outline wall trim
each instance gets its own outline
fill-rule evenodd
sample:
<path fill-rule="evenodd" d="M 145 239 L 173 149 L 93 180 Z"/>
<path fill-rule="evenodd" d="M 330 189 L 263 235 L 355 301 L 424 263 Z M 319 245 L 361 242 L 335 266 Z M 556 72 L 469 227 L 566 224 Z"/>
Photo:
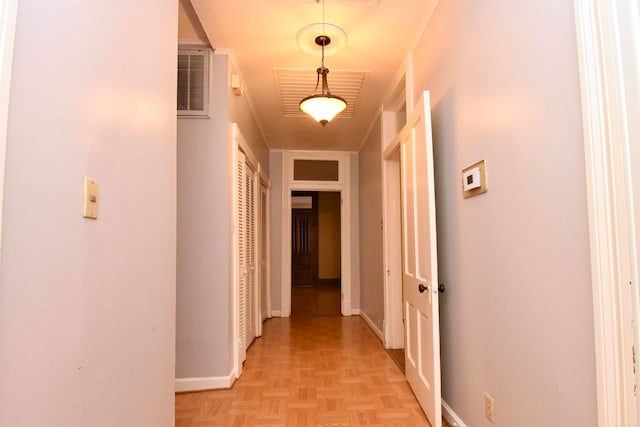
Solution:
<path fill-rule="evenodd" d="M 450 427 L 467 427 L 466 425 L 462 420 L 442 398 L 442 409 L 443 417 Z"/>
<path fill-rule="evenodd" d="M 382 343 L 384 343 L 384 336 L 382 332 L 375 324 L 367 314 L 358 310 L 360 316 L 370 328 Z"/>
<path fill-rule="evenodd" d="M 281 311 L 279 310 L 272 310 L 271 313 L 271 317 L 282 317 L 281 315 Z"/>
<path fill-rule="evenodd" d="M 188 392 L 219 389 L 227 389 L 231 387 L 235 380 L 235 376 L 231 374 L 227 376 L 215 377 L 202 377 L 180 378 L 175 378 L 175 393 L 184 392 Z"/>

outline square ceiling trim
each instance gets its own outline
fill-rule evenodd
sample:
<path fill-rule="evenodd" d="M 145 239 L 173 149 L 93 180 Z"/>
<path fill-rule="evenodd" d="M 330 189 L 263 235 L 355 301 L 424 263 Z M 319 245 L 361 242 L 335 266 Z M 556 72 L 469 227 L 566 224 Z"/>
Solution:
<path fill-rule="evenodd" d="M 273 74 L 284 117 L 301 117 L 306 115 L 298 107 L 301 100 L 313 94 L 316 85 L 317 75 L 316 69 L 274 68 Z M 360 97 L 364 87 L 369 71 L 355 70 L 337 70 L 331 69 L 328 75 L 328 83 L 331 94 L 341 97 L 346 101 L 348 107 L 340 114 L 340 118 L 352 118 L 356 112 Z"/>
<path fill-rule="evenodd" d="M 326 0 L 325 3 L 327 5 L 350 6 L 357 7 L 377 7 L 379 4 L 379 0 Z M 280 4 L 287 4 L 316 3 L 316 0 L 266 0 L 267 3 Z"/>

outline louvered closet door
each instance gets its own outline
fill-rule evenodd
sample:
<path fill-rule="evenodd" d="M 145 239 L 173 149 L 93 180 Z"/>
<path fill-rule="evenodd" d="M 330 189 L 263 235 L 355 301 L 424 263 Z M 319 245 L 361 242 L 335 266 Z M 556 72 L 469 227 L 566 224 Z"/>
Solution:
<path fill-rule="evenodd" d="M 245 333 L 245 348 L 247 348 L 256 336 L 257 302 L 256 304 L 257 292 L 257 236 L 256 173 L 245 163 L 245 207 L 246 221 L 245 225 L 246 273 L 246 301 L 245 322 L 246 326 Z"/>
<path fill-rule="evenodd" d="M 260 297 L 260 323 L 268 317 L 268 301 L 267 286 L 268 244 L 269 233 L 268 222 L 268 189 L 262 185 L 260 187 L 260 225 L 259 229 L 260 233 L 260 249 L 259 253 L 260 265 L 259 272 L 260 276 L 259 281 Z"/>
<path fill-rule="evenodd" d="M 246 319 L 247 305 L 247 286 L 246 231 L 247 227 L 246 210 L 246 184 L 245 157 L 242 152 L 238 152 L 237 169 L 237 186 L 236 190 L 237 194 L 237 245 L 238 250 L 237 259 L 238 263 L 237 270 L 238 306 L 239 338 L 242 342 L 240 353 L 240 361 L 246 360 L 246 351 L 247 345 L 246 341 L 247 329 Z"/>

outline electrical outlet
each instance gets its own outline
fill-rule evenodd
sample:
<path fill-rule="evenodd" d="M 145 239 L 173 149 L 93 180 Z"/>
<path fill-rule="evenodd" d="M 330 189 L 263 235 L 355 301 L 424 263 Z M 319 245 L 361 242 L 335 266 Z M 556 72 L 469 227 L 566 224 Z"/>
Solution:
<path fill-rule="evenodd" d="M 488 420 L 495 424 L 495 415 L 494 400 L 489 394 L 485 393 L 484 395 L 484 399 L 485 415 Z"/>

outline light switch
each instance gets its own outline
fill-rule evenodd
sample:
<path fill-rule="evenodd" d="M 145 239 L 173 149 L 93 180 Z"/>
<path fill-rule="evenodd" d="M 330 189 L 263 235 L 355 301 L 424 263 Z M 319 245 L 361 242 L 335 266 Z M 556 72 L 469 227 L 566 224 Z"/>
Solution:
<path fill-rule="evenodd" d="M 98 215 L 99 197 L 99 185 L 97 181 L 88 177 L 84 177 L 83 205 L 83 216 L 86 218 L 97 219 Z"/>

